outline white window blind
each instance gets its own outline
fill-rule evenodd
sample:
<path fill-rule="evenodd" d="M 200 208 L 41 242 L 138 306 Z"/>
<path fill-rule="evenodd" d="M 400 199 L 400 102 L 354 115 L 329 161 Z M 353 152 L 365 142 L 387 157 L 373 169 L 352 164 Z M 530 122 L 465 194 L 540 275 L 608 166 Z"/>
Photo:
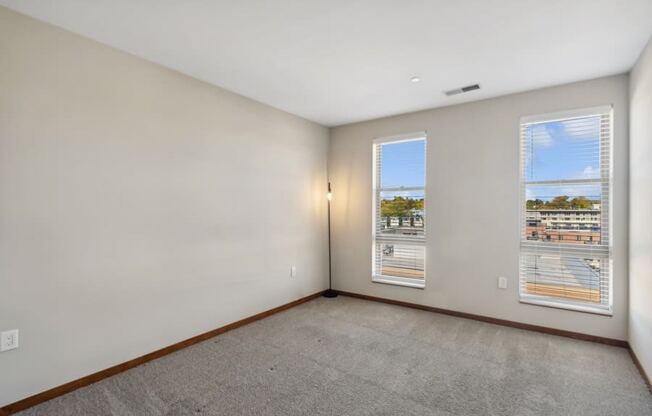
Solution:
<path fill-rule="evenodd" d="M 612 111 L 610 106 L 605 106 L 541 116 L 523 118 L 520 125 L 521 209 L 520 300 L 524 302 L 611 315 L 612 298 L 611 265 L 611 212 L 610 208 L 611 170 Z"/>
<path fill-rule="evenodd" d="M 416 133 L 404 136 L 375 140 L 373 147 L 374 158 L 373 207 L 373 242 L 372 281 L 396 284 L 414 287 L 425 287 L 425 160 L 426 140 L 425 133 Z"/>

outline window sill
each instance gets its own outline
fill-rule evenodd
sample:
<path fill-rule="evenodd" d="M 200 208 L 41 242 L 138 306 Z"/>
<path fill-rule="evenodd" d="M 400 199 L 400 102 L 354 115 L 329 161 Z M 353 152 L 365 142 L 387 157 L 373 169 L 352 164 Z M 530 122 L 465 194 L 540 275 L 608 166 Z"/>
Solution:
<path fill-rule="evenodd" d="M 388 284 L 392 285 L 408 287 L 420 289 L 425 289 L 425 280 L 419 279 L 402 278 L 398 277 L 378 275 L 374 275 L 371 282 L 376 283 Z"/>
<path fill-rule="evenodd" d="M 566 310 L 600 315 L 609 317 L 613 316 L 613 312 L 611 308 L 593 307 L 593 306 L 568 303 L 536 297 L 525 296 L 521 296 L 519 300 L 520 303 Z"/>

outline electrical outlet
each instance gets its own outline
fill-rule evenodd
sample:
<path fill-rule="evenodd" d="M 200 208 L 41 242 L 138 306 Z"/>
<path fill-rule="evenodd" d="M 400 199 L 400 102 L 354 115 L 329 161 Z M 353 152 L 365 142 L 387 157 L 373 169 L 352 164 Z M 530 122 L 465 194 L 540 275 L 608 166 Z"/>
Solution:
<path fill-rule="evenodd" d="M 12 329 L 14 330 L 5 331 L 0 333 L 0 352 L 2 352 L 18 348 L 19 344 L 19 336 L 18 329 Z"/>
<path fill-rule="evenodd" d="M 291 266 L 290 275 L 290 277 L 296 277 L 297 273 L 297 271 L 296 266 L 292 265 L 294 266 Z"/>
<path fill-rule="evenodd" d="M 507 278 L 505 277 L 502 276 L 498 277 L 498 288 L 501 289 L 506 289 L 507 287 Z"/>

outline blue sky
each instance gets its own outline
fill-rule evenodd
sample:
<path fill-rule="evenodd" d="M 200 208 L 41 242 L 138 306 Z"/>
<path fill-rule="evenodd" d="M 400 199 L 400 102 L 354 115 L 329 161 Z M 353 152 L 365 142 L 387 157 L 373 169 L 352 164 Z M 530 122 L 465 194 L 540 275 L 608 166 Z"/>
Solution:
<path fill-rule="evenodd" d="M 528 156 L 525 165 L 525 177 L 527 181 L 544 181 L 562 179 L 598 179 L 600 175 L 600 130 L 600 116 L 529 125 L 526 130 L 527 152 Z M 532 186 L 527 187 L 527 198 L 548 200 L 560 195 L 577 196 L 584 196 L 594 199 L 599 199 L 600 195 L 599 185 L 580 185 Z"/>
<path fill-rule="evenodd" d="M 525 180 L 530 181 L 544 181 L 562 179 L 596 179 L 600 177 L 599 149 L 600 137 L 600 116 L 528 125 L 526 133 L 528 155 L 525 165 Z M 425 181 L 425 141 L 408 141 L 404 142 L 384 144 L 382 148 L 382 162 L 381 187 L 407 186 L 422 187 Z M 600 199 L 600 189 L 597 184 L 579 185 L 529 186 L 526 190 L 528 199 L 536 199 L 549 200 L 559 195 L 578 196 L 585 196 L 591 199 Z M 398 194 L 383 194 L 383 198 L 392 198 Z M 401 193 L 407 197 L 408 193 Z"/>
<path fill-rule="evenodd" d="M 382 187 L 408 186 L 415 187 L 423 187 L 425 183 L 425 142 L 421 140 L 386 144 L 382 145 L 382 159 L 381 182 Z"/>

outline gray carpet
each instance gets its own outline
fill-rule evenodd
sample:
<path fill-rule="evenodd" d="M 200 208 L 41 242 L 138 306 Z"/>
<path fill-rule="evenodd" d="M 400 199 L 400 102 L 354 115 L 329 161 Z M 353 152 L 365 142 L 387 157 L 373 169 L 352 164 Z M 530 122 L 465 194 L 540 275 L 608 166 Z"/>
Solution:
<path fill-rule="evenodd" d="M 21 415 L 403 415 L 652 415 L 652 398 L 625 349 L 498 326 L 421 311 L 339 296 L 335 299 L 318 299 L 212 339 L 25 411 Z"/>

